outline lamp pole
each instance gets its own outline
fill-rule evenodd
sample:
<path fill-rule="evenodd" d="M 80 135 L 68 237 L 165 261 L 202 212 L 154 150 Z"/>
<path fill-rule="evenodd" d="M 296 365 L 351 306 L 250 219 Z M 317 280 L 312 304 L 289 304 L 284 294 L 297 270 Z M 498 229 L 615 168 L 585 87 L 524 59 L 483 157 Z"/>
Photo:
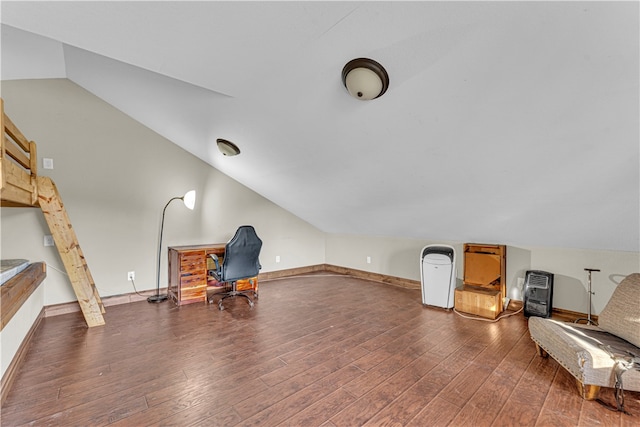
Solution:
<path fill-rule="evenodd" d="M 591 311 L 592 295 L 595 294 L 592 290 L 592 280 L 591 278 L 592 272 L 599 272 L 602 270 L 598 269 L 587 268 L 583 269 L 588 272 L 588 305 L 587 318 L 580 318 L 575 320 L 574 323 L 577 323 L 582 320 L 586 321 L 586 325 L 596 325 L 596 323 L 592 320 Z"/>
<path fill-rule="evenodd" d="M 185 196 L 171 198 L 163 208 L 158 249 L 156 280 L 156 294 L 147 298 L 148 303 L 160 303 L 166 301 L 168 298 L 168 294 L 160 295 L 159 291 L 160 287 L 160 275 L 161 253 L 163 234 L 164 222 L 166 210 L 170 203 L 175 200 L 182 200 L 187 208 L 193 210 L 195 203 L 195 191 L 191 190 L 184 195 Z"/>

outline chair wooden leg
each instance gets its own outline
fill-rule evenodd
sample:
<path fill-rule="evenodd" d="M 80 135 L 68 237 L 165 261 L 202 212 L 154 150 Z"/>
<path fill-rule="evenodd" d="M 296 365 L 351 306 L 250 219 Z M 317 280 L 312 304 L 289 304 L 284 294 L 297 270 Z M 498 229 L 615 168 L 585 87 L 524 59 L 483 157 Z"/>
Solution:
<path fill-rule="evenodd" d="M 594 385 L 586 385 L 576 379 L 576 383 L 578 390 L 579 395 L 586 400 L 595 400 L 598 396 L 601 387 Z"/>
<path fill-rule="evenodd" d="M 548 353 L 536 343 L 536 349 L 537 355 L 541 357 L 546 358 L 548 357 Z"/>

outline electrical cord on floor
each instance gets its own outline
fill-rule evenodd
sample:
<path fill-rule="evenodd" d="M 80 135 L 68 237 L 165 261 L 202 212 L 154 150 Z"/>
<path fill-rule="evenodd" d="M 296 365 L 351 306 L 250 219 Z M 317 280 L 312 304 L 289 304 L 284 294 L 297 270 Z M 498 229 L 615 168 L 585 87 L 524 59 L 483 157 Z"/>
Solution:
<path fill-rule="evenodd" d="M 67 272 L 60 269 L 61 268 L 56 267 L 49 263 L 45 261 L 47 268 L 47 270 L 51 269 L 63 275 L 68 277 L 68 273 Z M 102 292 L 94 283 L 94 285 L 100 294 L 100 292 Z"/>
<path fill-rule="evenodd" d="M 489 322 L 496 322 L 504 318 L 512 316 L 518 314 L 524 310 L 524 306 L 514 312 L 508 313 L 501 315 L 495 319 L 489 319 L 478 317 L 467 316 L 459 312 L 453 307 L 453 311 L 460 316 L 467 319 Z M 342 274 L 318 274 L 314 275 L 310 274 L 305 277 L 346 277 Z M 306 276 L 288 276 L 284 277 L 264 280 L 262 281 L 269 281 L 273 280 L 301 278 Z M 354 277 L 356 276 L 346 275 L 349 277 Z M 384 283 L 383 281 L 378 283 Z"/>
<path fill-rule="evenodd" d="M 307 274 L 309 275 L 293 276 L 288 276 L 276 278 L 268 279 L 264 279 L 260 282 L 274 281 L 276 280 L 291 279 L 311 278 L 322 277 L 345 277 L 345 275 L 339 274 Z M 488 319 L 477 317 L 473 317 L 464 315 L 459 312 L 453 307 L 453 311 L 460 316 L 467 319 L 489 322 L 496 322 L 504 318 L 512 316 L 522 312 L 524 307 L 522 307 L 514 312 L 501 315 L 495 319 Z M 349 277 L 354 277 L 350 276 L 346 275 Z"/>
<path fill-rule="evenodd" d="M 148 295 L 144 295 L 139 293 L 136 288 L 135 285 L 135 283 L 133 279 L 130 279 L 131 283 L 132 281 L 133 288 L 136 294 L 142 297 L 148 297 Z"/>
<path fill-rule="evenodd" d="M 495 319 L 489 319 L 478 317 L 473 317 L 464 315 L 459 312 L 454 308 L 453 311 L 460 316 L 467 319 L 489 322 L 495 323 L 503 318 L 504 318 L 512 316 L 522 312 L 524 307 L 521 307 L 520 309 L 514 312 L 501 315 Z"/>
<path fill-rule="evenodd" d="M 464 315 L 459 312 L 453 307 L 453 311 L 460 316 L 467 319 L 489 322 L 493 323 L 497 322 L 503 318 L 509 317 L 518 314 L 523 311 L 524 307 L 522 307 L 514 312 L 501 315 L 495 319 L 489 319 L 477 317 L 473 317 Z M 288 279 L 298 279 L 306 277 L 308 278 L 323 277 L 336 277 L 338 276 L 343 277 L 346 275 L 336 274 L 310 274 L 305 276 L 289 276 L 262 280 L 262 282 L 279 280 Z"/>
<path fill-rule="evenodd" d="M 47 267 L 48 269 L 50 268 L 66 276 L 68 276 L 68 274 L 64 271 L 46 262 Z M 142 297 L 146 298 L 150 295 L 144 295 L 138 292 L 135 286 L 135 283 L 133 279 L 131 279 L 134 291 L 136 294 Z M 96 290 L 97 288 L 99 292 L 101 292 L 99 288 L 98 289 L 96 285 Z"/>

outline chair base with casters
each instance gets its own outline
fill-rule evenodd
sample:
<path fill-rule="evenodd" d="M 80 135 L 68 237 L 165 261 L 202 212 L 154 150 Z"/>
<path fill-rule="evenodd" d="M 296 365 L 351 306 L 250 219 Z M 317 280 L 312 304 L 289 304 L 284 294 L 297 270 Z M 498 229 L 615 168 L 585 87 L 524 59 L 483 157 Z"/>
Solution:
<path fill-rule="evenodd" d="M 221 311 L 225 309 L 223 305 L 223 300 L 229 298 L 238 296 L 246 298 L 251 309 L 254 307 L 254 302 L 248 293 L 253 293 L 253 297 L 257 299 L 259 294 L 255 291 L 237 291 L 237 281 L 234 281 L 229 284 L 231 284 L 231 290 L 227 292 L 217 293 L 211 296 L 208 301 L 211 305 L 214 301 L 214 297 L 221 295 L 221 297 L 218 301 L 218 307 Z"/>

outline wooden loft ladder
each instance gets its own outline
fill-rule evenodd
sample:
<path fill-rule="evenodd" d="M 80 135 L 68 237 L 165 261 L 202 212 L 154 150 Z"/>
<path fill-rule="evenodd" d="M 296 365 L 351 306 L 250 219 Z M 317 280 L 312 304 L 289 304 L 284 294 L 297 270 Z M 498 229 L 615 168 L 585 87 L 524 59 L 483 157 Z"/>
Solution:
<path fill-rule="evenodd" d="M 104 325 L 103 315 L 105 310 L 75 233 L 56 187 L 51 178 L 39 176 L 37 180 L 38 194 L 38 202 L 51 232 L 56 246 L 64 265 L 86 321 L 89 327 Z"/>
<path fill-rule="evenodd" d="M 43 213 L 77 298 L 86 322 L 89 327 L 105 325 L 103 315 L 105 311 L 99 294 L 56 186 L 49 177 L 37 176 L 37 167 L 36 144 L 32 141 L 28 141 L 4 112 L 4 103 L 0 100 L 2 112 L 0 118 L 3 131 L 0 154 L 0 170 L 1 180 L 0 193 L 3 207 L 40 207 Z"/>

